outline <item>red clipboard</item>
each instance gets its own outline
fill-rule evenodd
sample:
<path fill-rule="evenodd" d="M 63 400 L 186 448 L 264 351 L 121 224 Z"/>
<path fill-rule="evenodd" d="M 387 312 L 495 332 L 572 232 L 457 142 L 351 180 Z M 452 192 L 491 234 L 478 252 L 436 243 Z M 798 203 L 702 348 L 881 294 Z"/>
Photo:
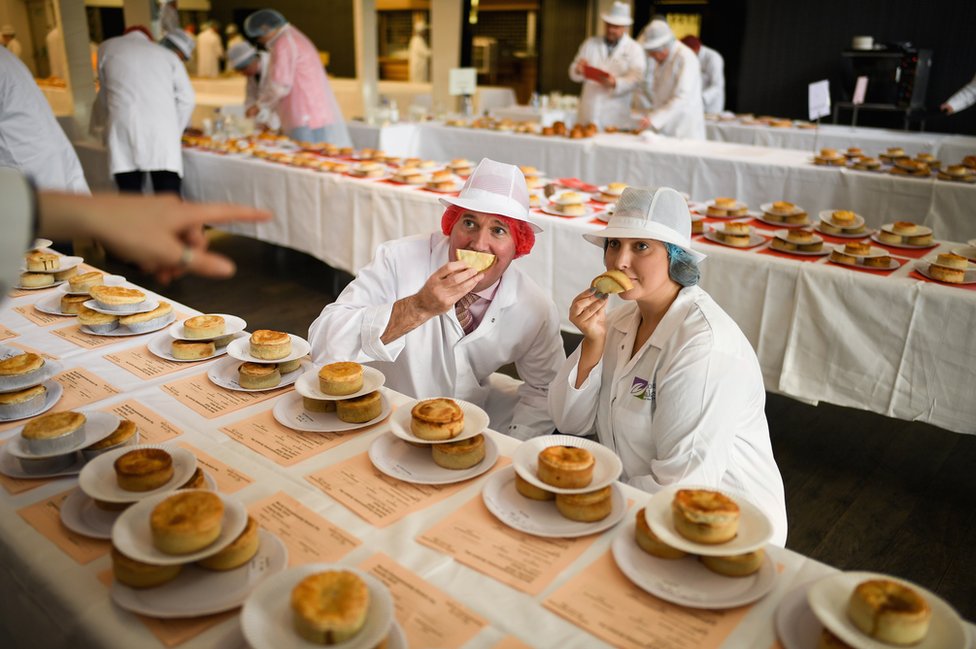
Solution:
<path fill-rule="evenodd" d="M 583 74 L 584 78 L 600 83 L 602 83 L 611 77 L 612 75 L 606 71 L 588 64 L 584 64 L 583 69 Z"/>

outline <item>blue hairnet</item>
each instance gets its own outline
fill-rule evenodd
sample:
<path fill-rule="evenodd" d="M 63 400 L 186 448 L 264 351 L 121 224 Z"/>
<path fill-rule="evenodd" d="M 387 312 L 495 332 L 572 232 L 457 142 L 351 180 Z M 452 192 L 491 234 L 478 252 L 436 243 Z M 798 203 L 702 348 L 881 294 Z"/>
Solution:
<path fill-rule="evenodd" d="M 245 33 L 248 37 L 255 38 L 263 36 L 270 32 L 287 24 L 287 21 L 281 13 L 272 9 L 261 9 L 247 16 L 243 26 Z"/>
<path fill-rule="evenodd" d="M 665 242 L 664 244 L 667 251 L 669 262 L 669 275 L 672 280 L 684 287 L 692 286 L 698 284 L 700 279 L 700 271 L 696 262 L 687 251 L 674 244 Z"/>

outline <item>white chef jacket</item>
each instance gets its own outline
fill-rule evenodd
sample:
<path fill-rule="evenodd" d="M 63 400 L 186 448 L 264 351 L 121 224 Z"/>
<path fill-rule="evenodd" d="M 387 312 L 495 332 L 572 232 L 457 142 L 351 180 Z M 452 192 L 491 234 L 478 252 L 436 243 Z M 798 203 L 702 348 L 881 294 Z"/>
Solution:
<path fill-rule="evenodd" d="M 632 359 L 631 354 L 641 316 L 636 303 L 628 303 L 607 315 L 607 337 L 604 356 L 579 389 L 575 388 L 580 351 L 576 350 L 564 364 L 549 391 L 549 408 L 559 432 L 577 435 L 597 434 L 599 442 L 613 450 L 622 459 L 624 481 L 651 494 L 672 483 L 697 484 L 738 492 L 748 498 L 771 518 L 774 528 L 773 543 L 782 546 L 786 542 L 787 523 L 783 482 L 772 452 L 764 410 L 765 394 L 759 365 L 753 349 L 733 320 L 699 286 L 684 287 L 652 334 Z"/>
<path fill-rule="evenodd" d="M 559 315 L 550 298 L 518 268 L 510 265 L 499 280 L 495 295 L 477 328 L 465 336 L 453 309 L 432 319 L 387 345 L 380 339 L 390 320 L 394 302 L 417 293 L 433 272 L 448 262 L 450 240 L 439 232 L 386 242 L 379 247 L 374 258 L 312 324 L 309 333 L 313 360 L 317 363 L 351 360 L 367 364 L 385 373 L 387 386 L 418 399 L 446 396 L 472 402 L 488 410 L 492 427 L 522 440 L 551 432 L 554 428 L 546 409 L 547 389 L 565 358 L 559 330 Z M 507 363 L 514 363 L 523 383 L 518 389 L 518 404 L 507 412 L 491 411 L 490 375 Z M 511 419 L 507 430 L 498 424 Z"/>
<path fill-rule="evenodd" d="M 425 83 L 429 82 L 429 63 L 431 56 L 431 51 L 426 41 L 422 35 L 415 33 L 410 39 L 408 47 L 408 57 L 409 81 L 415 83 Z"/>
<path fill-rule="evenodd" d="M 724 60 L 720 53 L 702 44 L 697 55 L 701 70 L 702 92 L 705 113 L 718 114 L 724 110 L 725 96 Z"/>
<path fill-rule="evenodd" d="M 681 42 L 676 41 L 664 62 L 656 66 L 652 86 L 650 90 L 652 109 L 648 116 L 655 130 L 664 135 L 688 139 L 705 139 L 705 128 L 700 66 L 697 55 Z"/>
<path fill-rule="evenodd" d="M 197 76 L 211 78 L 220 76 L 220 61 L 224 54 L 224 49 L 219 34 L 212 29 L 208 28 L 203 31 L 197 38 Z"/>
<path fill-rule="evenodd" d="M 38 188 L 88 194 L 89 190 L 76 153 L 56 119 L 48 102 L 25 65 L 12 53 L 0 47 L 0 167 L 13 167 L 33 179 Z"/>
<path fill-rule="evenodd" d="M 259 70 L 257 75 L 246 76 L 245 113 L 251 106 L 258 106 L 260 110 L 255 120 L 260 123 L 267 124 L 270 129 L 280 129 L 280 120 L 273 109 L 259 106 L 259 98 L 262 92 L 266 92 L 266 85 L 269 79 L 268 69 L 270 60 L 270 54 L 262 50 L 257 53 L 259 61 Z"/>
<path fill-rule="evenodd" d="M 140 31 L 105 40 L 99 49 L 98 64 L 100 91 L 96 99 L 92 120 L 93 127 L 104 122 L 104 138 L 108 151 L 110 173 L 114 174 L 134 171 L 172 171 L 182 176 L 183 169 L 181 143 L 181 136 L 191 117 L 195 102 L 195 95 L 183 63 L 175 53 L 153 42 Z"/>
<path fill-rule="evenodd" d="M 16 169 L 4 166 L 0 162 L 0 194 L 3 198 L 4 204 L 0 214 L 0 227 L 4 233 L 0 240 L 0 302 L 7 300 L 9 293 L 18 280 L 24 251 L 28 249 L 34 237 L 34 214 L 35 200 L 34 193 L 22 173 Z"/>
<path fill-rule="evenodd" d="M 569 76 L 575 82 L 583 82 L 582 92 L 578 108 L 577 123 L 594 123 L 601 127 L 610 126 L 628 128 L 632 127 L 631 104 L 633 92 L 643 78 L 646 64 L 646 56 L 641 46 L 625 33 L 611 52 L 602 36 L 593 36 L 583 42 L 569 68 Z M 616 80 L 616 88 L 609 89 L 594 81 L 588 80 L 576 71 L 577 62 L 584 58 L 590 65 L 612 73 Z"/>
<path fill-rule="evenodd" d="M 50 76 L 65 79 L 67 78 L 67 63 L 65 47 L 60 28 L 55 26 L 46 36 L 45 40 L 50 66 Z"/>
<path fill-rule="evenodd" d="M 961 88 L 946 101 L 952 108 L 954 113 L 964 110 L 976 103 L 976 75 L 970 82 Z"/>

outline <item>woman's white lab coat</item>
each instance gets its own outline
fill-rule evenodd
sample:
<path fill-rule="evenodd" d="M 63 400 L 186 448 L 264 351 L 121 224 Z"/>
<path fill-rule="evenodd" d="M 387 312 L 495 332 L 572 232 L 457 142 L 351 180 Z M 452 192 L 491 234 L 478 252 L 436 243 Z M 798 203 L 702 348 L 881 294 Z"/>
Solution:
<path fill-rule="evenodd" d="M 715 50 L 702 45 L 698 53 L 698 59 L 700 64 L 702 81 L 702 94 L 705 113 L 714 114 L 720 113 L 724 110 L 725 102 L 725 91 L 724 60 L 720 53 Z"/>
<path fill-rule="evenodd" d="M 104 122 L 104 138 L 108 151 L 111 174 L 135 171 L 172 171 L 182 176 L 183 169 L 181 143 L 181 136 L 191 117 L 195 101 L 195 95 L 183 63 L 176 54 L 153 42 L 138 30 L 107 40 L 99 47 L 98 68 L 101 86 L 92 117 L 93 128 Z"/>
<path fill-rule="evenodd" d="M 656 66 L 650 92 L 652 109 L 648 116 L 654 129 L 663 135 L 688 139 L 706 139 L 700 65 L 696 54 L 681 42 L 675 42 L 664 62 Z"/>
<path fill-rule="evenodd" d="M 431 56 L 431 50 L 422 34 L 414 33 L 410 40 L 408 47 L 408 59 L 409 81 L 415 83 L 425 83 L 429 82 L 429 64 Z"/>
<path fill-rule="evenodd" d="M 959 112 L 968 108 L 976 103 L 976 75 L 970 82 L 961 88 L 955 93 L 945 102 L 951 106 L 954 112 Z"/>
<path fill-rule="evenodd" d="M 211 28 L 207 28 L 197 38 L 197 75 L 201 77 L 211 78 L 218 77 L 221 69 L 220 62 L 224 55 L 224 49 L 219 34 Z"/>
<path fill-rule="evenodd" d="M 569 69 L 569 76 L 575 82 L 582 82 L 583 86 L 577 114 L 577 123 L 594 123 L 601 127 L 611 126 L 630 128 L 633 122 L 631 107 L 633 92 L 643 78 L 646 65 L 646 56 L 641 46 L 625 33 L 610 54 L 603 36 L 593 36 L 583 42 Z M 589 65 L 613 74 L 616 80 L 615 88 L 608 88 L 595 81 L 585 79 L 576 69 L 578 61 L 585 59 Z"/>
<path fill-rule="evenodd" d="M 630 358 L 641 316 L 636 303 L 628 303 L 607 315 L 607 340 L 603 358 L 579 389 L 575 388 L 580 349 L 565 362 L 549 391 L 550 410 L 559 432 L 578 435 L 597 434 L 599 442 L 613 450 L 623 461 L 623 480 L 651 494 L 672 483 L 697 484 L 736 491 L 746 496 L 772 520 L 774 528 L 773 544 L 785 545 L 787 526 L 783 481 L 773 456 L 764 410 L 765 394 L 758 360 L 751 346 L 732 319 L 699 286 L 684 287 L 644 346 Z"/>
<path fill-rule="evenodd" d="M 388 345 L 379 340 L 389 322 L 394 302 L 418 292 L 432 273 L 448 262 L 449 239 L 440 233 L 403 238 L 380 245 L 374 258 L 345 289 L 333 304 L 328 305 L 308 331 L 315 363 L 350 360 L 368 364 L 384 372 L 387 386 L 418 399 L 449 395 L 485 407 L 492 419 L 492 428 L 524 440 L 554 430 L 546 405 L 547 389 L 565 358 L 559 331 L 559 318 L 553 302 L 523 272 L 511 264 L 501 277 L 495 295 L 476 330 L 465 336 L 453 309 L 430 320 Z M 513 411 L 493 413 L 489 403 L 491 374 L 508 363 L 514 363 L 523 383 L 518 389 L 518 402 Z M 496 422 L 511 417 L 511 426 L 506 430 Z"/>

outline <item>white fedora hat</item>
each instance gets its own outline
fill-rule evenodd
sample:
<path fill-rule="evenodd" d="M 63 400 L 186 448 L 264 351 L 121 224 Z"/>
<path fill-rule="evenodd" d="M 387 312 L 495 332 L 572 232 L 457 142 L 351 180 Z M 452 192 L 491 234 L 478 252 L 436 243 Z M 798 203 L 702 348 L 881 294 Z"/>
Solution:
<path fill-rule="evenodd" d="M 606 239 L 649 239 L 674 244 L 689 253 L 696 262 L 701 262 L 707 256 L 692 249 L 690 240 L 691 228 L 691 218 L 687 203 L 681 193 L 671 188 L 664 187 L 654 190 L 641 188 L 627 187 L 616 203 L 616 208 L 607 225 L 603 230 L 590 234 L 582 235 L 586 240 L 603 248 Z"/>
<path fill-rule="evenodd" d="M 528 223 L 535 233 L 542 232 L 542 228 L 529 220 L 529 194 L 523 173 L 517 166 L 498 162 L 484 157 L 475 168 L 464 184 L 458 197 L 445 197 L 438 200 L 445 206 L 454 205 L 468 210 L 504 216 Z"/>
<path fill-rule="evenodd" d="M 617 1 L 613 3 L 610 12 L 601 14 L 601 19 L 605 22 L 617 26 L 629 26 L 633 24 L 629 3 Z"/>
<path fill-rule="evenodd" d="M 656 19 L 651 21 L 642 33 L 641 46 L 647 51 L 652 51 L 660 49 L 672 43 L 675 39 L 674 35 L 670 27 L 666 21 L 660 19 Z"/>

